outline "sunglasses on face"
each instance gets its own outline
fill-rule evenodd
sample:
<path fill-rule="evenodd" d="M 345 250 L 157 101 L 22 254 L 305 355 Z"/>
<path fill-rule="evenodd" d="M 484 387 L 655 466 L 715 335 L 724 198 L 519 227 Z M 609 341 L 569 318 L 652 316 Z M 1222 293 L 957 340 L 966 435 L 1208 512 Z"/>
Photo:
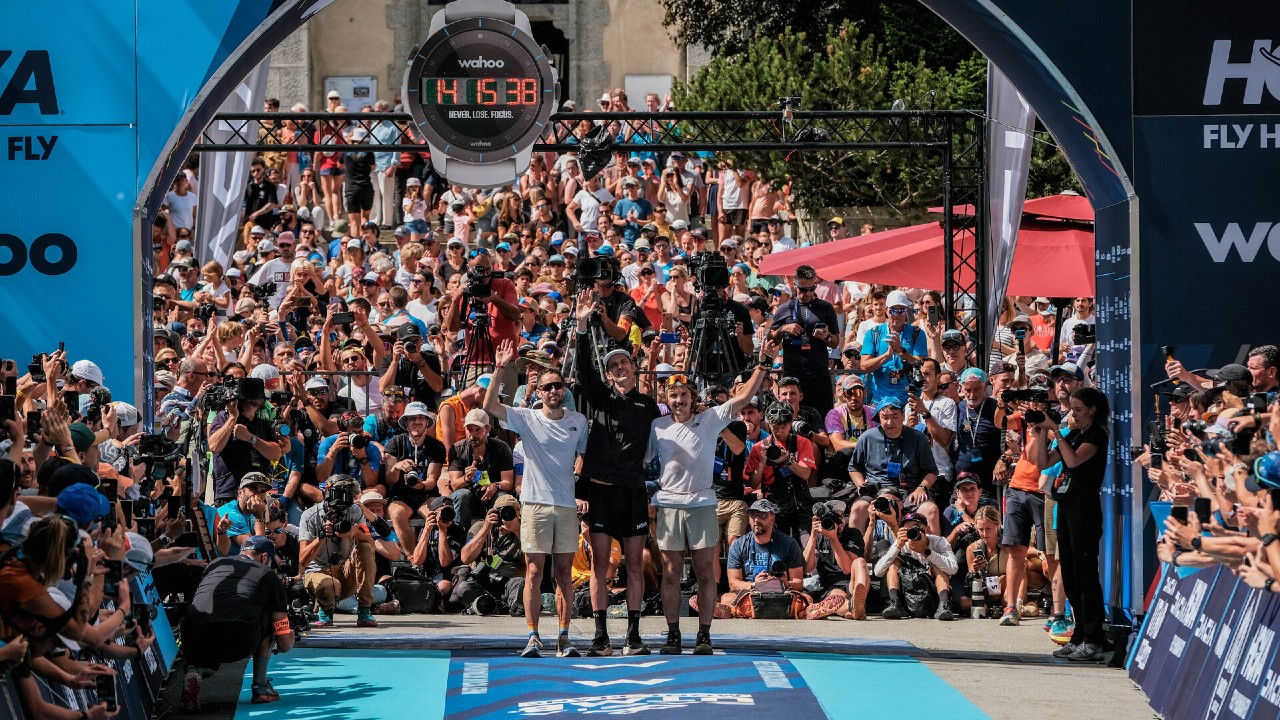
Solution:
<path fill-rule="evenodd" d="M 895 307 L 889 309 L 888 312 L 891 315 L 900 316 L 908 314 L 908 309 L 903 307 Z"/>
<path fill-rule="evenodd" d="M 565 389 L 565 382 L 553 381 L 540 385 L 538 389 L 544 392 L 548 392 L 557 391 Z"/>
<path fill-rule="evenodd" d="M 277 535 L 281 534 L 285 532 L 285 527 L 278 527 L 280 528 L 270 529 L 267 531 L 269 535 Z"/>
<path fill-rule="evenodd" d="M 811 293 L 816 292 L 816 286 L 807 286 L 809 287 L 802 286 L 798 286 L 797 289 L 800 294 Z"/>
<path fill-rule="evenodd" d="M 945 383 L 940 383 L 938 387 L 939 391 L 943 391 L 948 390 L 951 385 L 950 381 Z"/>

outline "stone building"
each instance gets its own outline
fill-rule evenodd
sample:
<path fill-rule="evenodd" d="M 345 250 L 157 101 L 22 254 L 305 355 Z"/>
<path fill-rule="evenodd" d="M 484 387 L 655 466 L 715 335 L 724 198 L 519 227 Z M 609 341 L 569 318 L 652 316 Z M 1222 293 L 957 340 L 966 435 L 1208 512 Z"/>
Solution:
<path fill-rule="evenodd" d="M 329 89 L 337 89 L 352 111 L 379 99 L 394 100 L 399 93 L 406 63 L 412 49 L 425 39 L 431 16 L 444 5 L 416 0 L 336 0 L 272 52 L 267 94 L 280 99 L 284 111 L 298 101 L 317 111 L 324 108 L 323 100 Z M 676 46 L 662 25 L 663 10 L 658 0 L 556 0 L 537 2 L 515 1 L 530 18 L 534 37 L 549 49 L 561 76 L 562 100 L 573 99 L 580 108 L 597 108 L 595 102 L 606 89 L 621 87 L 627 89 L 632 108 L 642 109 L 644 91 L 665 92 L 673 78 L 685 79 L 701 62 L 702 52 Z"/>

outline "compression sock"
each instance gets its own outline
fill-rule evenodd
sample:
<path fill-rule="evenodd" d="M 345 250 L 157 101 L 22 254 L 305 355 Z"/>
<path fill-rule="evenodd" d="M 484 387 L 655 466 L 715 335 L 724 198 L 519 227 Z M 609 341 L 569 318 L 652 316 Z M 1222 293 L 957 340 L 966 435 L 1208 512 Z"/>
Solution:
<path fill-rule="evenodd" d="M 939 592 L 940 603 L 943 605 L 950 605 L 950 590 L 943 590 Z"/>
<path fill-rule="evenodd" d="M 639 638 L 640 634 L 639 628 L 641 611 L 628 611 L 628 628 L 627 635 L 628 639 Z"/>
<path fill-rule="evenodd" d="M 559 626 L 559 635 L 568 637 L 569 633 L 569 625 L 566 623 Z"/>
<path fill-rule="evenodd" d="M 680 630 L 679 623 L 675 622 L 676 623 L 668 623 L 669 632 L 671 633 L 680 634 Z"/>
<path fill-rule="evenodd" d="M 606 622 L 607 614 L 607 610 L 597 610 L 593 612 L 595 623 L 595 631 L 597 636 L 607 635 L 607 626 Z"/>
<path fill-rule="evenodd" d="M 699 635 L 705 635 L 709 636 L 710 630 L 711 625 L 699 623 L 699 629 L 698 631 Z"/>

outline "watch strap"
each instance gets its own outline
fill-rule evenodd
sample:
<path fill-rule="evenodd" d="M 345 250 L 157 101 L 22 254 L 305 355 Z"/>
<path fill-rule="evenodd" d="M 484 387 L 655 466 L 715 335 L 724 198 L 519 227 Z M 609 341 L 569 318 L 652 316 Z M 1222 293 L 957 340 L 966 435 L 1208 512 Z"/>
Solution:
<path fill-rule="evenodd" d="M 478 17 L 491 18 L 502 20 L 509 23 L 514 23 L 517 17 L 517 10 L 513 4 L 504 0 L 457 0 L 447 3 L 442 11 L 446 23 Z"/>
<path fill-rule="evenodd" d="M 1275 580 L 1272 578 L 1268 578 L 1264 584 L 1264 590 L 1269 593 L 1274 592 L 1273 585 L 1275 584 Z"/>
<path fill-rule="evenodd" d="M 1280 539 L 1280 537 L 1272 533 L 1268 533 L 1261 536 L 1260 540 L 1261 542 L 1261 546 L 1265 548 L 1278 539 Z"/>

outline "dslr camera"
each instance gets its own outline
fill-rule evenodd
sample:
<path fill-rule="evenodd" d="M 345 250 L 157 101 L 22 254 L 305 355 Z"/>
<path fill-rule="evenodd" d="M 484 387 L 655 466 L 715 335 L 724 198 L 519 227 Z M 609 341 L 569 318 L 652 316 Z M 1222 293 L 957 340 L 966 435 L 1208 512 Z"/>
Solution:
<path fill-rule="evenodd" d="M 812 510 L 814 517 L 818 518 L 824 530 L 835 530 L 838 526 L 840 516 L 830 504 L 826 502 L 818 502 L 813 505 Z"/>
<path fill-rule="evenodd" d="M 618 269 L 615 265 L 615 260 L 611 257 L 603 256 L 581 258 L 574 269 L 573 278 L 576 282 L 592 282 L 612 280 L 618 276 Z"/>
<path fill-rule="evenodd" d="M 467 282 L 464 292 L 466 296 L 474 298 L 487 298 L 491 293 L 492 275 L 488 269 L 477 267 L 472 267 L 467 274 Z"/>
<path fill-rule="evenodd" d="M 257 303 L 266 303 L 276 294 L 278 287 L 274 280 L 257 285 L 248 285 L 254 298 Z"/>
<path fill-rule="evenodd" d="M 348 481 L 337 481 L 328 483 L 324 493 L 325 511 L 326 521 L 332 524 L 333 535 L 341 535 L 351 531 L 354 526 L 353 522 L 347 518 L 348 510 L 355 504 L 356 488 L 356 483 Z"/>
<path fill-rule="evenodd" d="M 1072 343 L 1076 345 L 1083 345 L 1096 344 L 1097 340 L 1096 330 L 1096 326 L 1092 324 L 1086 324 L 1080 323 L 1072 327 Z"/>
<path fill-rule="evenodd" d="M 1026 402 L 1037 402 L 1049 404 L 1050 400 L 1047 389 L 1040 387 L 1030 387 L 1032 388 L 1004 390 L 1001 394 L 1001 400 L 1006 404 L 1019 401 Z"/>
<path fill-rule="evenodd" d="M 767 464 L 772 467 L 780 467 L 787 464 L 788 454 L 784 448 L 776 445 L 771 445 L 765 448 L 765 459 Z"/>
<path fill-rule="evenodd" d="M 917 541 L 924 537 L 925 533 L 919 526 L 914 526 L 907 529 L 907 536 L 910 541 Z"/>
<path fill-rule="evenodd" d="M 216 312 L 216 306 L 211 303 L 206 303 L 197 305 L 192 314 L 197 318 L 207 323 L 212 318 Z"/>

